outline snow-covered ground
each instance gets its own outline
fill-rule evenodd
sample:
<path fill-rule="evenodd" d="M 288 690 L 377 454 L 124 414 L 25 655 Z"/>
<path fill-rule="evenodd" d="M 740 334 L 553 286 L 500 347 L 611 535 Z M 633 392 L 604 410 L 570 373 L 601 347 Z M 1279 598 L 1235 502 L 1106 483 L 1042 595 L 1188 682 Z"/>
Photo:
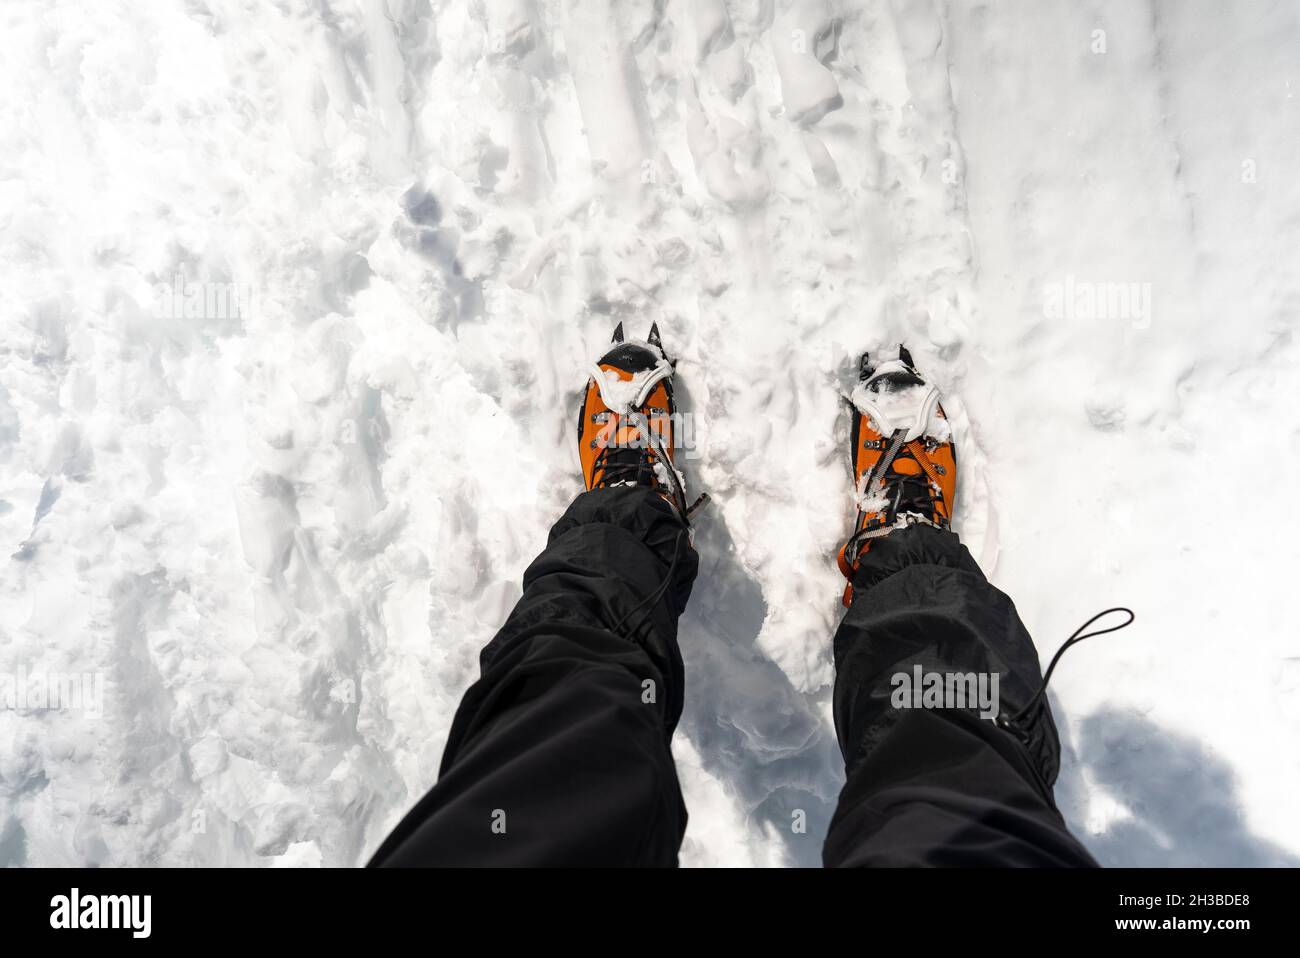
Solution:
<path fill-rule="evenodd" d="M 1086 617 L 1113 603 L 1133 606 L 1138 625 L 1070 652 L 1052 686 L 1067 753 L 1058 793 L 1066 817 L 1104 864 L 1300 864 L 1300 636 L 1291 610 L 1300 528 L 1288 482 L 1299 472 L 1300 157 L 1300 7 L 1291 2 L 683 0 L 277 0 L 8 0 L 0 9 L 0 674 L 38 684 L 87 673 L 100 690 L 79 708 L 0 707 L 0 864 L 360 864 L 433 780 L 454 708 L 551 523 L 581 486 L 571 427 L 587 365 L 619 319 L 637 336 L 659 321 L 700 441 L 686 478 L 715 499 L 696 533 L 703 569 L 682 628 L 689 702 L 675 748 L 691 812 L 684 864 L 814 864 L 842 776 L 827 708 L 841 583 L 832 558 L 851 521 L 841 400 L 856 352 L 904 340 L 944 389 L 962 450 L 959 529 L 992 578 L 1015 598 L 1045 660 Z M 793 809 L 809 814 L 807 834 L 791 832 Z"/>

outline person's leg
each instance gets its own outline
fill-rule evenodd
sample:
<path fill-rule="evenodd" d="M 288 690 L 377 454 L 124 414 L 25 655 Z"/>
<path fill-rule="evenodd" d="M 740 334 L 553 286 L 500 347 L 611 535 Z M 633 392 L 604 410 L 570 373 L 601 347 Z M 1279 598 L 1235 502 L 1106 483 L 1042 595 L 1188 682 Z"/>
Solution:
<path fill-rule="evenodd" d="M 1059 764 L 1059 739 L 1045 699 L 1036 697 L 1042 681 L 1036 651 L 1010 600 L 990 584 L 951 529 L 958 471 L 955 436 L 936 389 L 917 369 L 907 348 L 900 347 L 897 358 L 876 363 L 862 356 L 849 440 L 858 509 L 854 532 L 840 553 L 839 564 L 851 584 L 844 599 L 850 608 L 835 638 L 834 717 L 848 777 L 822 854 L 827 865 L 1091 865 L 1096 863 L 1069 833 L 1054 804 L 1052 790 Z M 907 677 L 915 686 L 917 676 L 932 690 L 935 676 L 954 676 L 953 692 L 983 678 L 989 701 L 983 708 L 964 707 L 968 702 L 908 698 Z M 994 725 L 981 711 L 1006 719 Z"/>
<path fill-rule="evenodd" d="M 1092 866 L 1097 863 L 1069 832 L 1054 804 L 1052 788 L 1059 766 L 1059 739 L 1045 699 L 1024 724 L 1025 735 L 1015 735 L 969 711 L 895 708 L 892 677 L 920 666 L 923 673 L 998 673 L 1001 714 L 1014 715 L 1030 701 L 1042 682 L 1036 651 L 1009 598 L 991 585 L 953 532 L 916 524 L 878 539 L 860 556 L 853 580 L 853 602 L 835 638 L 836 682 L 833 711 L 848 777 L 823 850 L 827 866 Z"/>
<path fill-rule="evenodd" d="M 679 514 L 658 492 L 645 486 L 620 486 L 583 493 L 553 528 L 547 548 L 526 571 L 523 595 L 505 625 L 481 654 L 482 677 L 467 691 L 452 725 L 436 787 L 411 811 L 373 857 L 372 866 L 477 865 L 674 865 L 687 820 L 669 744 L 683 705 L 683 680 L 676 621 L 688 598 L 698 562 Z"/>

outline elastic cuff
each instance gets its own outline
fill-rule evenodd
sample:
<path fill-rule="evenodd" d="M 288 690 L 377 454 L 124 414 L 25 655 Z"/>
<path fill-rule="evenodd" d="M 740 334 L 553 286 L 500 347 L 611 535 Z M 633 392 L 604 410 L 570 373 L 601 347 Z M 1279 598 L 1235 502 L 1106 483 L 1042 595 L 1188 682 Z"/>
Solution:
<path fill-rule="evenodd" d="M 942 566 L 976 574 L 984 578 L 978 565 L 955 533 L 922 524 L 915 524 L 893 531 L 888 535 L 871 541 L 870 548 L 860 555 L 857 569 L 852 582 L 855 595 L 861 595 L 884 580 L 910 566 L 917 565 Z"/>

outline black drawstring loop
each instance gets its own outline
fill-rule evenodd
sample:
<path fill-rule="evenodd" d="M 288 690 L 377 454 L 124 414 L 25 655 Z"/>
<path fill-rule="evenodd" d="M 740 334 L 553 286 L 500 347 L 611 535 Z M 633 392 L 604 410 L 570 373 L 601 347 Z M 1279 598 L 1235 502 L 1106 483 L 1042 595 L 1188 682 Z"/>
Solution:
<path fill-rule="evenodd" d="M 633 614 L 644 609 L 641 616 L 627 634 L 631 638 L 638 641 L 638 632 L 658 603 L 673 583 L 681 553 L 681 542 L 686 533 L 686 526 L 677 531 L 673 546 L 673 556 L 664 579 L 653 592 L 630 610 L 611 628 L 612 632 L 619 633 L 623 626 Z"/>
<path fill-rule="evenodd" d="M 999 716 L 997 724 L 1005 729 L 1024 732 L 1021 722 L 1040 702 L 1045 695 L 1053 673 L 1067 649 L 1087 639 L 1125 629 L 1134 622 L 1136 617 L 1134 612 L 1126 607 L 1115 607 L 1097 614 L 1085 623 L 1060 647 L 1053 657 L 1046 671 L 1042 682 L 1038 690 L 1025 706 L 1010 717 Z M 1091 626 L 1112 613 L 1121 613 L 1129 616 L 1126 620 L 1111 627 L 1090 632 L 1087 631 Z"/>

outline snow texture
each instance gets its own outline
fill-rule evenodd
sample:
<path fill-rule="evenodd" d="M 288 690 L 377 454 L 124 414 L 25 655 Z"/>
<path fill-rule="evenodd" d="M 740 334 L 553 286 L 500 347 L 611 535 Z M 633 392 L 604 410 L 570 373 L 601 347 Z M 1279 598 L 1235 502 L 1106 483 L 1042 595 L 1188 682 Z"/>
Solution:
<path fill-rule="evenodd" d="M 433 781 L 453 712 L 552 523 L 581 486 L 572 426 L 589 364 L 621 319 L 634 337 L 658 320 L 702 454 L 686 464 L 691 491 L 714 497 L 696 532 L 702 571 L 681 630 L 689 700 L 675 748 L 691 813 L 685 865 L 815 865 L 842 776 L 829 713 L 832 635 L 842 612 L 834 554 L 852 522 L 844 404 L 859 352 L 905 342 L 942 393 L 960 445 L 959 531 L 994 582 L 1014 597 L 1046 660 L 1078 623 L 1111 603 L 1132 605 L 1137 625 L 1073 650 L 1052 684 L 1066 751 L 1058 795 L 1066 818 L 1104 864 L 1295 865 L 1300 859 L 1300 639 L 1287 598 L 1300 558 L 1300 521 L 1289 497 L 1260 498 L 1299 470 L 1300 181 L 1299 7 L 1270 1 L 832 2 L 828 0 L 277 0 L 10 0 L 0 6 L 0 515 L 0 672 L 102 677 L 103 708 L 0 708 L 0 864 L 351 865 L 362 862 Z"/>

